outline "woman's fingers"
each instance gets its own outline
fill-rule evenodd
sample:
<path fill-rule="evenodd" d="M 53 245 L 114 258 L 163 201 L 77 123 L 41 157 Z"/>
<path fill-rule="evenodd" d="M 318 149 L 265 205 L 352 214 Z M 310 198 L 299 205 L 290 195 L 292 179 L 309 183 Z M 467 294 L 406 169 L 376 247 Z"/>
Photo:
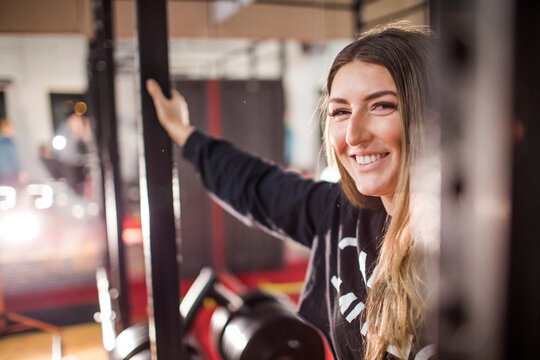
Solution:
<path fill-rule="evenodd" d="M 165 108 L 169 101 L 164 95 L 159 85 L 156 81 L 152 79 L 148 79 L 146 83 L 147 90 L 152 98 L 160 122 L 164 122 L 166 116 L 166 112 Z"/>
<path fill-rule="evenodd" d="M 168 133 L 171 138 L 181 145 L 183 145 L 189 135 L 194 129 L 193 127 L 189 125 L 189 116 L 187 103 L 181 94 L 175 89 L 171 89 L 171 99 L 168 99 L 163 93 L 158 83 L 152 79 L 148 79 L 146 83 L 147 90 L 151 96 L 155 106 L 159 121 Z"/>
<path fill-rule="evenodd" d="M 158 83 L 153 79 L 148 79 L 146 83 L 147 90 L 155 102 L 157 100 L 164 100 L 165 98 Z"/>
<path fill-rule="evenodd" d="M 180 117 L 180 114 L 175 114 L 173 101 L 165 97 L 159 85 L 156 81 L 152 79 L 148 79 L 146 83 L 147 90 L 152 98 L 159 119 L 162 124 L 169 121 L 175 121 L 175 116 Z"/>

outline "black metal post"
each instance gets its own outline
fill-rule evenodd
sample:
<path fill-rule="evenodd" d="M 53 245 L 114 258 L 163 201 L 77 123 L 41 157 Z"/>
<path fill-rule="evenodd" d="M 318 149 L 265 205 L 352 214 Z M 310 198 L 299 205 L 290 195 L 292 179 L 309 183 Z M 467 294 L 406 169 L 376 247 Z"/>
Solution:
<path fill-rule="evenodd" d="M 141 143 L 139 160 L 141 196 L 141 215 L 145 253 L 146 277 L 149 317 L 149 332 L 153 359 L 167 360 L 178 359 L 182 356 L 182 340 L 181 321 L 179 311 L 179 272 L 177 246 L 177 236 L 176 227 L 179 227 L 179 190 L 177 172 L 173 177 L 173 168 L 172 142 L 158 121 L 152 101 L 145 89 L 145 83 L 148 78 L 154 78 L 169 97 L 170 86 L 168 64 L 168 44 L 167 5 L 166 0 L 136 0 L 140 74 L 141 100 L 142 117 L 140 124 L 140 132 Z"/>
<path fill-rule="evenodd" d="M 441 225 L 439 313 L 439 359 L 487 359 L 494 360 L 503 358 L 506 333 L 504 326 L 504 314 L 507 288 L 505 282 L 508 272 L 510 236 L 511 191 L 512 59 L 513 32 L 512 15 L 512 0 L 456 0 L 452 1 L 436 1 L 431 13 L 440 32 L 440 75 L 442 80 L 441 103 Z"/>
<path fill-rule="evenodd" d="M 122 186 L 118 148 L 116 112 L 114 81 L 113 39 L 112 30 L 112 9 L 111 0 L 93 0 L 95 23 L 95 34 L 96 34 L 94 67 L 93 72 L 97 78 L 92 80 L 97 83 L 94 94 L 95 115 L 97 120 L 97 139 L 102 172 L 104 206 L 107 234 L 107 242 L 108 266 L 111 288 L 115 306 L 114 310 L 118 317 L 117 323 L 120 331 L 130 326 L 130 313 L 129 290 L 126 272 L 124 244 L 122 238 L 124 211 L 123 205 Z"/>
<path fill-rule="evenodd" d="M 540 225 L 538 219 L 540 199 L 540 192 L 538 188 L 540 181 L 540 108 L 538 104 L 540 97 L 540 67 L 540 33 L 537 28 L 540 11 L 540 2 L 519 0 L 514 2 L 515 6 L 514 63 L 514 106 L 513 129 L 514 151 L 512 198 L 512 243 L 510 249 L 510 268 L 507 294 L 508 294 L 506 330 L 506 359 L 531 359 L 538 356 L 538 339 L 540 332 Z"/>
<path fill-rule="evenodd" d="M 356 37 L 362 32 L 363 28 L 362 14 L 362 10 L 363 0 L 353 0 L 352 11 L 353 11 L 354 23 L 354 27 L 355 31 L 354 36 Z"/>

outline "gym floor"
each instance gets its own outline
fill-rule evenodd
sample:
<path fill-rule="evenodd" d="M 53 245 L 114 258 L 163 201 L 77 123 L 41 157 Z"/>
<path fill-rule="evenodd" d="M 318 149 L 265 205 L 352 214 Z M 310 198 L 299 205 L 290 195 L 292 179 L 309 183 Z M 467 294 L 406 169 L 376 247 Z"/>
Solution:
<path fill-rule="evenodd" d="M 95 323 L 89 323 L 70 326 L 62 328 L 62 360 L 107 360 L 107 354 L 102 345 L 100 324 Z M 52 334 L 40 331 L 33 331 L 20 334 L 16 334 L 0 338 L 0 360 L 50 360 L 52 355 Z"/>
<path fill-rule="evenodd" d="M 101 328 L 99 324 L 85 321 L 74 325 L 62 326 L 62 360 L 107 360 L 107 354 L 103 348 L 101 336 Z M 305 261 L 288 261 L 285 269 L 274 271 L 264 271 L 238 274 L 237 280 L 247 288 L 257 288 L 276 293 L 287 294 L 292 301 L 296 301 L 301 288 L 306 265 Z M 52 358 L 53 349 L 53 339 L 51 334 L 43 331 L 28 331 L 9 335 L 0 335 L 0 360 L 48 360 Z M 44 305 L 57 306 L 58 298 L 64 299 L 66 304 L 47 316 L 82 317 L 80 313 L 88 313 L 92 310 L 91 306 L 70 308 L 69 300 L 88 301 L 87 297 L 95 297 L 94 293 L 87 289 L 79 288 L 64 292 L 53 291 L 49 294 L 43 292 L 31 294 L 25 297 L 19 296 L 7 298 L 8 309 L 22 312 L 24 305 L 31 305 L 30 297 Z M 209 356 L 211 360 L 219 359 L 210 343 L 208 335 L 208 324 L 212 310 L 215 304 L 207 303 L 201 310 L 193 326 L 194 333 L 199 339 L 203 347 L 209 351 Z M 131 284 L 132 317 L 134 322 L 141 321 L 145 316 L 145 290 L 143 281 L 136 281 Z M 332 358 L 327 349 L 327 360 Z M 30 316 L 43 313 L 34 311 Z M 190 283 L 184 282 L 182 286 L 186 287 Z"/>

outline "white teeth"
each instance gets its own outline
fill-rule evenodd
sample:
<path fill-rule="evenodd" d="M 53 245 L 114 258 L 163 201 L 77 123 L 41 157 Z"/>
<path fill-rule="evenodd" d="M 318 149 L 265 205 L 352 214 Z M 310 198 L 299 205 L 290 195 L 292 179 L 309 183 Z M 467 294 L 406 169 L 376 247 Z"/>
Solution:
<path fill-rule="evenodd" d="M 383 157 L 383 154 L 379 154 L 375 155 L 357 156 L 356 155 L 356 160 L 358 164 L 362 165 L 366 165 L 374 162 L 378 160 Z"/>

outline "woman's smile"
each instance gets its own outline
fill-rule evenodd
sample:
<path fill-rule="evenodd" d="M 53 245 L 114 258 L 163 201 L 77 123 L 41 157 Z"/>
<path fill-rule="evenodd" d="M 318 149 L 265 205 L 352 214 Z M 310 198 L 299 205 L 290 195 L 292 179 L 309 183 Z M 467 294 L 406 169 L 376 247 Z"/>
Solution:
<path fill-rule="evenodd" d="M 378 163 L 380 159 L 385 158 L 389 153 L 387 152 L 385 153 L 367 154 L 360 154 L 352 155 L 352 156 L 357 163 L 358 164 L 362 166 L 365 166 L 373 164 Z"/>

